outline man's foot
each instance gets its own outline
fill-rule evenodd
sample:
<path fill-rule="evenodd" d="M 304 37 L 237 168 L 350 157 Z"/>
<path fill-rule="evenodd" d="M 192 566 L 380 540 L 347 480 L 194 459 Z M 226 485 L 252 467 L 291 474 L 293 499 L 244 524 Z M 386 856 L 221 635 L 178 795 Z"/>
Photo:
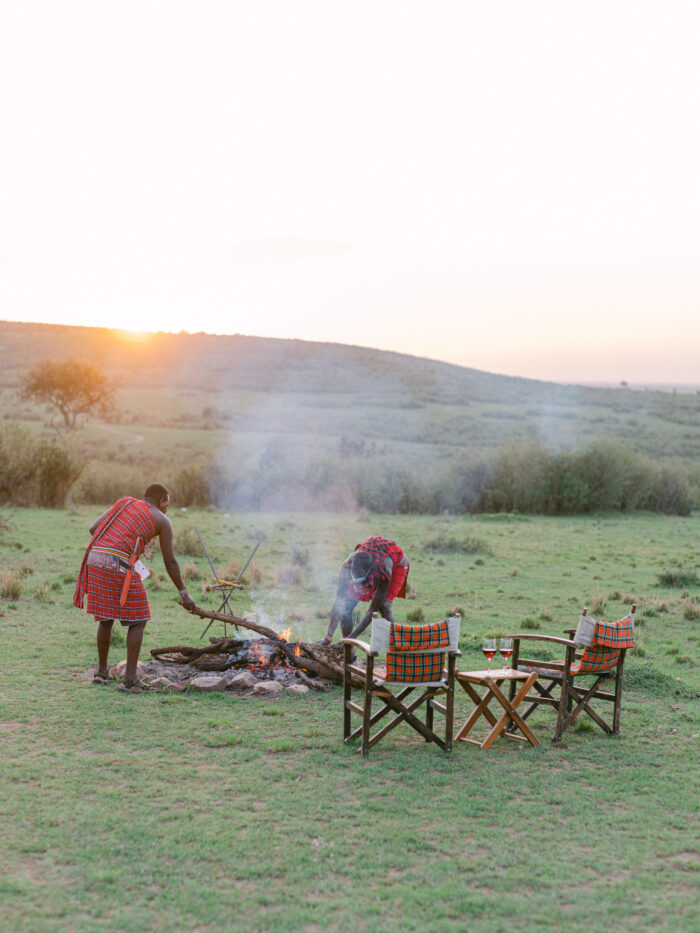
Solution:
<path fill-rule="evenodd" d="M 327 635 L 320 640 L 320 644 L 326 645 L 330 644 L 332 640 L 331 636 Z"/>
<path fill-rule="evenodd" d="M 93 677 L 92 684 L 100 686 L 105 685 L 109 682 L 113 681 L 114 679 L 109 673 L 109 671 L 101 671 L 97 670 Z"/>
<path fill-rule="evenodd" d="M 133 693 L 138 694 L 150 691 L 150 687 L 145 682 L 137 680 L 123 680 L 118 686 L 118 690 L 122 692 Z"/>

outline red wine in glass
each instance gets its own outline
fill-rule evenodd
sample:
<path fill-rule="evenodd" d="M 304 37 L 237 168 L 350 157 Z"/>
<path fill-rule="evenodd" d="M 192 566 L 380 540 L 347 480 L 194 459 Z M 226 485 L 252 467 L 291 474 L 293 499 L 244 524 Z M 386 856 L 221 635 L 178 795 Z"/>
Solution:
<path fill-rule="evenodd" d="M 507 661 L 513 653 L 513 648 L 512 639 L 508 638 L 504 638 L 500 640 L 499 647 L 499 651 L 503 658 Z"/>
<path fill-rule="evenodd" d="M 482 647 L 482 651 L 485 656 L 488 660 L 489 664 L 489 669 L 491 666 L 491 660 L 494 656 L 496 652 L 496 643 L 495 639 L 484 639 Z"/>

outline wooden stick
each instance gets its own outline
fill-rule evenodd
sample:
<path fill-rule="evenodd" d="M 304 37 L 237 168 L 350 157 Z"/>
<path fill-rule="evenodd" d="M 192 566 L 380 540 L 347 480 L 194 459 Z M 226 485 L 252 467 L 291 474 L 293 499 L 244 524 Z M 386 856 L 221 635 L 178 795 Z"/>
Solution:
<path fill-rule="evenodd" d="M 244 627 L 261 635 L 272 640 L 281 640 L 278 634 L 268 627 L 254 623 L 248 620 L 231 615 L 207 610 L 196 606 L 190 611 L 195 615 L 204 618 Z"/>

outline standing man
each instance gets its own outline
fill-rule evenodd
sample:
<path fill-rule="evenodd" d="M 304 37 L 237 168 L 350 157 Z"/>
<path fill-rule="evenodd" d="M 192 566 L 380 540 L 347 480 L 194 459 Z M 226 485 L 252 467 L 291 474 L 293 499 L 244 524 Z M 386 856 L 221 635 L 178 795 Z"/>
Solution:
<path fill-rule="evenodd" d="M 394 542 L 380 536 L 372 536 L 356 546 L 354 550 L 340 566 L 337 593 L 330 615 L 330 625 L 322 643 L 329 644 L 339 622 L 344 637 L 357 637 L 370 623 L 373 613 L 378 611 L 383 617 L 393 623 L 392 602 L 395 597 L 406 598 L 406 582 L 410 564 L 402 549 Z M 352 630 L 352 613 L 358 601 L 369 602 L 368 609 L 354 630 Z"/>
<path fill-rule="evenodd" d="M 152 484 L 146 489 L 143 500 L 123 496 L 90 526 L 92 538 L 84 556 L 73 599 L 74 606 L 82 608 L 85 593 L 88 599 L 87 610 L 98 622 L 97 636 L 98 666 L 92 684 L 105 684 L 108 679 L 108 657 L 114 618 L 128 628 L 126 640 L 127 659 L 124 677 L 118 689 L 139 694 L 148 688 L 137 679 L 137 666 L 145 625 L 150 619 L 150 609 L 144 585 L 138 573 L 132 569 L 149 542 L 158 535 L 165 568 L 178 591 L 182 606 L 189 611 L 195 606 L 184 583 L 179 566 L 174 554 L 172 526 L 166 515 L 170 502 L 169 490 L 159 484 Z"/>

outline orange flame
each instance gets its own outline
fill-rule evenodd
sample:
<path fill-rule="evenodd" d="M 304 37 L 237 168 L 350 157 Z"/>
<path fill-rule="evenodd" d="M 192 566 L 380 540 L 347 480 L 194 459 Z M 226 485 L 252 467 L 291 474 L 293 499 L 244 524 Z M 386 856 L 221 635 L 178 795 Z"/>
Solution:
<path fill-rule="evenodd" d="M 249 658 L 253 668 L 265 665 L 267 659 L 258 645 L 252 645 L 249 649 Z"/>
<path fill-rule="evenodd" d="M 301 649 L 299 644 L 298 643 L 295 647 L 294 652 L 295 656 L 299 656 L 301 653 Z"/>
<path fill-rule="evenodd" d="M 291 632 L 291 625 L 290 627 L 286 629 L 281 633 L 279 637 L 284 641 L 289 641 L 289 639 Z"/>

